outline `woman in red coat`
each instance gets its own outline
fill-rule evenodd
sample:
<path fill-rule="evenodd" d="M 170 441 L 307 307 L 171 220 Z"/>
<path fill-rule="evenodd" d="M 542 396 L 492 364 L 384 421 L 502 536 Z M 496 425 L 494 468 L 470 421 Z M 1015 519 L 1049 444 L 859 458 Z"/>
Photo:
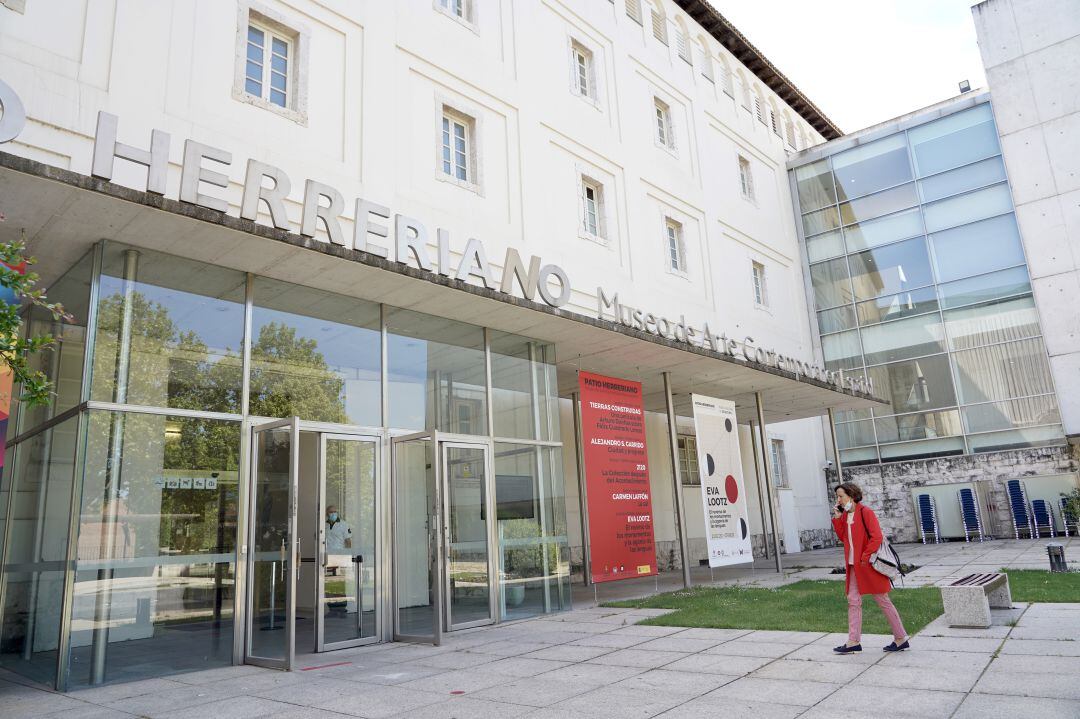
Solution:
<path fill-rule="evenodd" d="M 833 509 L 833 527 L 844 548 L 846 571 L 846 591 L 848 599 L 849 635 L 847 643 L 834 648 L 835 653 L 846 654 L 861 651 L 862 611 L 862 594 L 870 594 L 884 613 L 895 640 L 883 650 L 889 652 L 909 649 L 909 641 L 898 612 L 889 597 L 891 582 L 889 578 L 875 570 L 869 563 L 871 555 L 880 547 L 883 537 L 878 519 L 873 511 L 861 504 L 862 490 L 854 483 L 843 483 L 836 487 L 836 504 Z"/>

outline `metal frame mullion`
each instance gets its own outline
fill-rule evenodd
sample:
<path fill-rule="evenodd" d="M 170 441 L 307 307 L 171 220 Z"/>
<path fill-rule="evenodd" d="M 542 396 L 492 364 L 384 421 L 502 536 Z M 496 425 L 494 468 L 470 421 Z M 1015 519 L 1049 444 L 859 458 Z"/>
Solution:
<path fill-rule="evenodd" d="M 78 537 L 81 519 L 81 502 L 85 476 L 86 436 L 89 430 L 90 412 L 86 411 L 79 414 L 76 440 L 75 465 L 72 474 L 72 484 L 69 511 L 68 542 L 65 556 L 64 585 L 61 602 L 60 634 L 58 648 L 55 687 L 58 691 L 68 691 L 70 670 L 71 626 L 73 609 L 75 578 L 78 555 Z"/>

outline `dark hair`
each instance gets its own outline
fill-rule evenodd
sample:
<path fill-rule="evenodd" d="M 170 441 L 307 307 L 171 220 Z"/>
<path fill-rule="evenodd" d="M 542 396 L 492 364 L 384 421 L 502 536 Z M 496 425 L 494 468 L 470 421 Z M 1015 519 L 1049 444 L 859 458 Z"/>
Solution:
<path fill-rule="evenodd" d="M 852 500 L 853 502 L 857 503 L 861 502 L 863 495 L 861 488 L 855 484 L 850 482 L 846 482 L 836 486 L 834 491 L 842 489 Z"/>

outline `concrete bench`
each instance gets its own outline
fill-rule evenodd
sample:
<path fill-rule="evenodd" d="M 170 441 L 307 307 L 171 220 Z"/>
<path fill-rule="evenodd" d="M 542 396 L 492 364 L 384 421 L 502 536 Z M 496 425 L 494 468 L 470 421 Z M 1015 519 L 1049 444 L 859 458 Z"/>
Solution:
<path fill-rule="evenodd" d="M 950 584 L 940 587 L 946 619 L 950 627 L 975 628 L 987 628 L 991 626 L 990 608 L 1011 609 L 1011 595 L 1007 575 L 1000 573 L 970 574 Z"/>

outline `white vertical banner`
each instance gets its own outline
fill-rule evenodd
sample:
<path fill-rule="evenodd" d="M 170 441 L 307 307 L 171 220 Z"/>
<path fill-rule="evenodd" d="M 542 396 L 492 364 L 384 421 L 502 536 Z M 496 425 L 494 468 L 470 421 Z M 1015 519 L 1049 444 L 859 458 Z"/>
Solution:
<path fill-rule="evenodd" d="M 693 394 L 692 399 L 705 526 L 710 568 L 753 561 L 753 555 L 749 532 L 749 523 L 734 402 Z"/>

